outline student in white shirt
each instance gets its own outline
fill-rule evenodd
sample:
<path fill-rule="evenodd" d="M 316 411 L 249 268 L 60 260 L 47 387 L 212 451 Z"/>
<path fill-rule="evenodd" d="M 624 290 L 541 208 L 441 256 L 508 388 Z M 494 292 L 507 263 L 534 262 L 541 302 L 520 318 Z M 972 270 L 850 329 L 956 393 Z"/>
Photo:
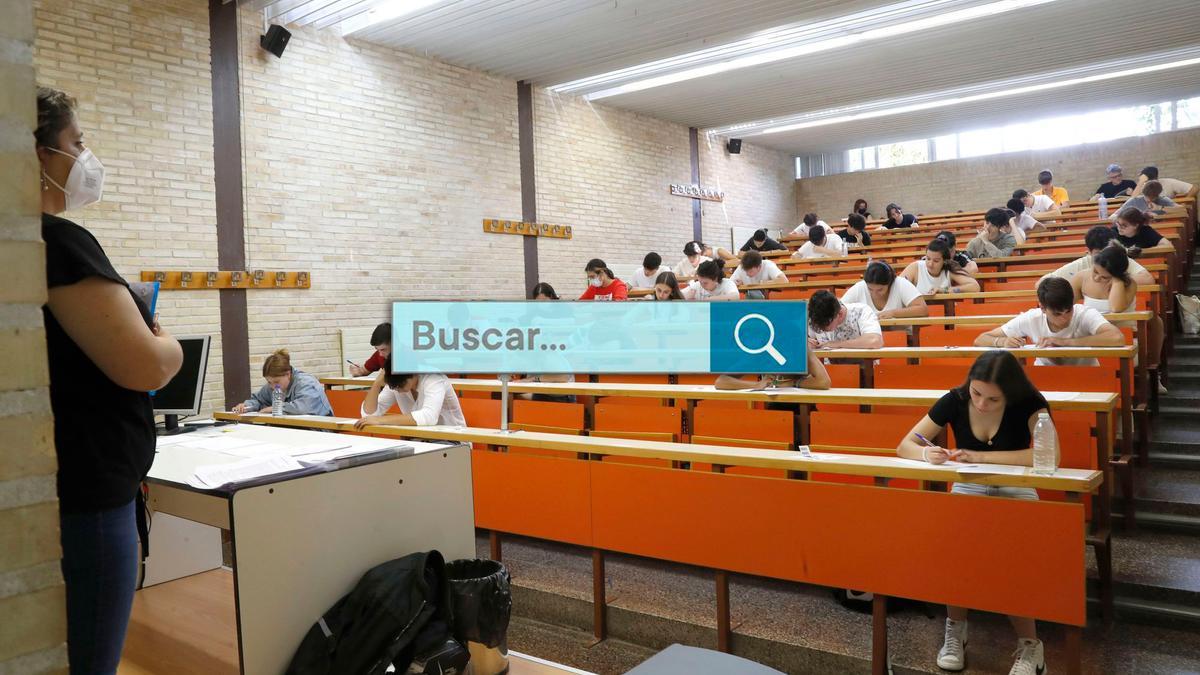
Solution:
<path fill-rule="evenodd" d="M 1141 196 L 1147 181 L 1158 181 L 1162 186 L 1162 196 L 1172 199 L 1179 198 L 1195 198 L 1200 191 L 1200 187 L 1187 182 L 1171 178 L 1160 178 L 1158 168 L 1154 166 L 1147 166 L 1142 169 L 1137 179 L 1137 185 L 1131 193 L 1131 197 Z"/>
<path fill-rule="evenodd" d="M 811 229 L 818 226 L 826 229 L 829 233 L 833 233 L 833 228 L 824 221 L 819 219 L 818 214 L 809 212 L 805 215 L 801 224 L 794 229 L 790 234 L 808 235 Z"/>
<path fill-rule="evenodd" d="M 1100 225 L 1090 228 L 1085 235 L 1085 245 L 1088 251 L 1086 255 L 1064 265 L 1044 277 L 1055 276 L 1070 281 L 1073 277 L 1081 272 L 1092 272 L 1094 263 L 1094 256 L 1112 244 L 1117 235 L 1116 231 L 1110 227 Z M 1128 275 L 1137 283 L 1141 285 L 1155 284 L 1154 278 L 1146 269 L 1135 260 L 1129 259 Z"/>
<path fill-rule="evenodd" d="M 928 243 L 924 258 L 910 263 L 900 275 L 914 285 L 922 295 L 949 292 L 953 293 L 966 292 L 978 292 L 980 287 L 977 281 L 962 271 L 945 239 L 936 237 Z"/>
<path fill-rule="evenodd" d="M 869 305 L 875 310 L 879 319 L 917 317 L 928 316 L 928 306 L 918 289 L 905 278 L 897 276 L 889 264 L 882 261 L 874 261 L 869 264 L 864 274 L 863 279 L 847 290 L 840 300 L 845 304 L 857 303 Z"/>
<path fill-rule="evenodd" d="M 981 334 L 975 341 L 977 347 L 1017 348 L 1029 342 L 1039 347 L 1114 347 L 1124 345 L 1124 337 L 1118 328 L 1110 323 L 1096 309 L 1075 304 L 1075 295 L 1070 283 L 1058 277 L 1048 277 L 1039 282 L 1037 292 L 1039 307 L 1027 311 L 1013 318 L 1003 325 Z M 1038 357 L 1034 365 L 1100 365 L 1095 358 L 1054 358 Z"/>
<path fill-rule="evenodd" d="M 744 253 L 739 266 L 731 276 L 731 280 L 738 286 L 771 283 L 785 283 L 789 280 L 773 261 L 763 259 L 760 253 L 756 251 L 749 251 Z M 766 297 L 764 291 L 756 289 L 747 292 L 747 299 L 761 299 Z"/>
<path fill-rule="evenodd" d="M 1023 189 L 1018 189 L 1013 192 L 1012 198 L 1022 200 L 1027 213 L 1039 221 L 1048 221 L 1062 217 L 1061 211 L 1055 205 L 1054 201 L 1049 196 L 1042 194 L 1032 194 Z"/>
<path fill-rule="evenodd" d="M 466 426 L 466 422 L 457 396 L 448 378 L 442 374 L 392 374 L 392 361 L 390 355 L 385 365 L 373 383 L 362 405 L 361 412 L 363 417 L 355 422 L 355 429 L 361 429 L 369 425 L 427 426 L 435 425 Z M 401 414 L 387 414 L 392 405 L 398 405 Z"/>
<path fill-rule="evenodd" d="M 737 286 L 729 279 L 724 277 L 724 260 L 710 260 L 700 264 L 696 272 L 696 278 L 681 292 L 685 300 L 713 301 L 721 301 L 738 300 L 740 296 Z"/>
<path fill-rule="evenodd" d="M 662 259 L 660 255 L 655 252 L 650 252 L 644 258 L 642 266 L 631 275 L 629 286 L 631 288 L 653 288 L 658 275 L 662 272 L 667 271 L 661 267 L 662 263 Z"/>
<path fill-rule="evenodd" d="M 814 294 L 808 301 L 808 320 L 809 326 L 808 337 L 810 349 L 826 349 L 849 348 L 878 349 L 883 346 L 882 330 L 875 311 L 869 305 L 860 303 L 842 303 L 829 290 L 822 290 Z"/>
<path fill-rule="evenodd" d="M 678 263 L 672 270 L 677 277 L 691 277 L 695 275 L 696 270 L 701 263 L 712 259 L 711 254 L 711 248 L 698 241 L 692 241 L 685 245 L 683 250 L 685 258 Z"/>
<path fill-rule="evenodd" d="M 1019 199 L 1013 198 L 1008 201 L 1006 205 L 1015 215 L 1011 222 L 1011 230 L 1018 245 L 1022 244 L 1026 241 L 1028 233 L 1038 230 L 1046 230 L 1045 226 L 1032 217 L 1027 211 L 1023 201 Z"/>
<path fill-rule="evenodd" d="M 684 300 L 676 275 L 672 272 L 667 271 L 662 273 L 657 277 L 653 294 L 647 297 L 652 300 L 663 301 Z"/>
<path fill-rule="evenodd" d="M 809 240 L 792 254 L 792 258 L 808 259 L 830 257 L 843 257 L 847 255 L 846 242 L 839 236 L 830 236 L 828 231 L 824 228 L 815 227 L 808 232 Z"/>

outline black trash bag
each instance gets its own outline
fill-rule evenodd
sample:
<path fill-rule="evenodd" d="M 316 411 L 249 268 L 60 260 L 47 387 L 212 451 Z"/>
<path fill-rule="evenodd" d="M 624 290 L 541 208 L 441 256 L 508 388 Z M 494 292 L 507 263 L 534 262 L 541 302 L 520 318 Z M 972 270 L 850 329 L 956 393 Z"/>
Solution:
<path fill-rule="evenodd" d="M 511 614 L 512 604 L 509 574 L 504 566 L 497 561 L 477 559 L 465 559 L 446 563 L 445 568 L 451 595 L 454 636 L 462 644 L 473 642 L 482 644 L 489 648 L 496 648 L 506 644 L 506 636 Z"/>

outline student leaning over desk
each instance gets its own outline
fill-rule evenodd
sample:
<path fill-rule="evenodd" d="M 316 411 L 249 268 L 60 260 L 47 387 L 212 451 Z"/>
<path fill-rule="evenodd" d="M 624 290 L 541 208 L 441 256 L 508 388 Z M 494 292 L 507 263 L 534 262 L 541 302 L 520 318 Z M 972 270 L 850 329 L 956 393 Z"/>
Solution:
<path fill-rule="evenodd" d="M 897 449 L 899 457 L 939 464 L 952 460 L 967 462 L 1032 466 L 1032 435 L 1040 413 L 1048 413 L 1046 401 L 1029 380 L 1017 359 L 1008 351 L 994 350 L 981 355 L 970 368 L 965 382 L 942 397 L 903 439 Z M 1043 643 L 1037 639 L 1035 622 L 1033 618 L 1009 616 L 1018 637 L 1017 656 L 1009 675 L 1040 675 L 1045 671 Z M 937 665 L 944 670 L 959 671 L 965 667 L 965 649 L 968 639 L 968 608 L 948 607 L 943 646 L 937 656 Z M 1031 488 L 987 486 L 970 483 L 955 483 L 951 491 L 955 494 L 997 496 L 1037 501 L 1037 491 Z M 952 428 L 958 449 L 943 448 L 921 439 L 935 439 L 948 426 Z M 962 523 L 955 526 L 980 527 L 981 523 Z M 1015 559 L 1009 564 L 1029 564 L 1028 560 Z M 969 569 L 955 572 L 969 575 Z"/>
<path fill-rule="evenodd" d="M 272 409 L 274 388 L 278 385 L 284 396 L 283 413 L 287 415 L 311 415 L 332 416 L 332 409 L 323 386 L 316 377 L 292 367 L 290 363 L 290 355 L 286 349 L 279 349 L 265 360 L 262 370 L 266 383 L 249 399 L 243 403 L 233 407 L 232 412 L 239 414 Z"/>
<path fill-rule="evenodd" d="M 45 242 L 48 302 L 43 306 L 56 456 L 62 554 L 61 569 L 66 591 L 67 655 L 72 673 L 114 673 L 119 663 L 138 575 L 138 550 L 141 485 L 154 459 L 156 443 L 154 417 L 149 392 L 165 386 L 180 368 L 183 354 L 178 342 L 161 326 L 115 270 L 97 239 L 85 228 L 57 216 L 64 211 L 83 208 L 100 200 L 106 171 L 84 143 L 73 98 L 60 91 L 42 88 L 38 90 L 35 147 L 41 171 L 42 236 Z"/>
<path fill-rule="evenodd" d="M 465 427 L 466 423 L 459 400 L 448 378 L 442 374 L 392 374 L 392 360 L 390 355 L 385 365 L 373 383 L 364 400 L 361 410 L 363 417 L 354 423 L 357 430 L 369 425 L 426 426 L 441 425 Z M 386 414 L 394 404 L 401 410 L 400 414 Z"/>

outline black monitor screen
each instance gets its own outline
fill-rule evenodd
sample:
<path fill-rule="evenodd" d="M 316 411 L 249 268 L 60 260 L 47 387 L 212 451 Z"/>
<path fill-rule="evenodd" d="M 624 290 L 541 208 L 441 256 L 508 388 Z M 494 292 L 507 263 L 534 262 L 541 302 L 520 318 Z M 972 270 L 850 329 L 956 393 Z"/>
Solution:
<path fill-rule="evenodd" d="M 179 372 L 161 389 L 156 391 L 152 397 L 154 410 L 159 413 L 167 413 L 183 415 L 198 415 L 204 382 L 207 363 L 210 336 L 177 338 L 181 345 L 183 353 L 183 361 Z"/>

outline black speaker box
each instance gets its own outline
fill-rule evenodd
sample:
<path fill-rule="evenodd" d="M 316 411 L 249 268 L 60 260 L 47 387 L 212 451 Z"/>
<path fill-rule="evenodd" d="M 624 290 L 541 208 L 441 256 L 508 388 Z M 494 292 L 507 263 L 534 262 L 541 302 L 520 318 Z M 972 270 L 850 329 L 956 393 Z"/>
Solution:
<path fill-rule="evenodd" d="M 291 32 L 279 25 L 272 24 L 269 28 L 266 34 L 260 37 L 260 46 L 265 50 L 273 54 L 277 57 L 281 57 L 291 37 Z"/>
<path fill-rule="evenodd" d="M 729 139 L 727 143 L 727 149 L 730 154 L 740 154 L 741 151 L 742 141 L 741 139 Z"/>

